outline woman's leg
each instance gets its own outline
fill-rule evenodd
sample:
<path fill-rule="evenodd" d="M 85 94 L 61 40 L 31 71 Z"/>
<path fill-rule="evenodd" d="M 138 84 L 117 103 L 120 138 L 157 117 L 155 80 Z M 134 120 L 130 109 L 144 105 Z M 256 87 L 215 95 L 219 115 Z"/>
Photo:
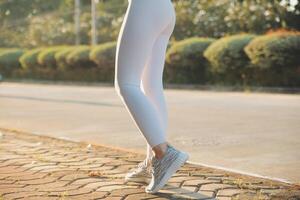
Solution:
<path fill-rule="evenodd" d="M 160 121 L 163 127 L 165 134 L 167 133 L 168 119 L 168 114 L 167 107 L 163 90 L 163 73 L 165 61 L 165 57 L 167 45 L 169 41 L 170 34 L 163 32 L 157 39 L 153 47 L 151 57 L 144 70 L 142 80 L 142 85 L 144 93 L 146 94 L 153 103 L 160 114 Z M 151 147 L 147 142 L 147 161 L 153 156 L 153 152 Z"/>
<path fill-rule="evenodd" d="M 169 40 L 169 36 L 162 34 L 157 39 L 153 47 L 151 57 L 145 68 L 143 72 L 142 81 L 142 89 L 147 97 L 152 101 L 159 113 L 160 121 L 166 133 L 167 128 L 168 116 L 167 107 L 164 94 L 163 87 L 163 73 L 165 60 L 165 56 L 167 45 Z"/>
<path fill-rule="evenodd" d="M 151 56 L 153 47 L 157 37 L 161 31 L 161 27 L 165 25 L 163 20 L 159 23 L 155 23 L 152 11 L 153 12 L 157 12 L 157 7 L 155 11 L 155 6 L 152 1 L 144 0 L 134 0 L 129 5 L 128 9 L 125 15 L 124 22 L 122 25 L 117 45 L 116 58 L 115 87 L 131 117 L 151 147 L 166 142 L 164 125 L 161 122 L 160 112 L 150 98 L 143 92 L 141 87 L 142 75 L 146 65 Z"/>
<path fill-rule="evenodd" d="M 160 120 L 164 129 L 165 134 L 167 133 L 168 121 L 168 114 L 166 102 L 163 90 L 163 74 L 165 63 L 165 57 L 168 43 L 171 35 L 174 29 L 176 21 L 176 18 L 175 14 L 171 21 L 168 25 L 161 33 L 156 40 L 153 47 L 150 59 L 149 59 L 145 68 L 143 72 L 142 81 L 142 87 L 144 92 L 151 100 L 154 103 L 160 114 Z M 147 142 L 147 161 L 153 156 L 153 151 L 150 145 Z"/>

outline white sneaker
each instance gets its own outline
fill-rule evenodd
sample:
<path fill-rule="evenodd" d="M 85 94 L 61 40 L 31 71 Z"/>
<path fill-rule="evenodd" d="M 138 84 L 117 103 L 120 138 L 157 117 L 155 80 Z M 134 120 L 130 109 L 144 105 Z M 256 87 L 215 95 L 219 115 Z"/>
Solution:
<path fill-rule="evenodd" d="M 138 168 L 135 168 L 126 174 L 125 179 L 125 183 L 128 182 L 143 182 L 148 184 L 149 183 L 151 179 L 151 175 L 149 167 L 150 167 L 150 163 L 149 165 L 146 159 L 145 160 L 139 163 L 137 167 Z"/>
<path fill-rule="evenodd" d="M 167 150 L 163 158 L 159 159 L 158 159 L 154 156 L 151 157 L 151 164 L 152 168 L 150 168 L 151 176 L 151 181 L 147 187 L 145 188 L 145 192 L 148 193 L 155 193 L 161 189 L 167 182 L 176 171 L 188 160 L 189 156 L 187 153 L 179 151 L 180 150 L 175 149 L 172 145 L 168 144 Z"/>

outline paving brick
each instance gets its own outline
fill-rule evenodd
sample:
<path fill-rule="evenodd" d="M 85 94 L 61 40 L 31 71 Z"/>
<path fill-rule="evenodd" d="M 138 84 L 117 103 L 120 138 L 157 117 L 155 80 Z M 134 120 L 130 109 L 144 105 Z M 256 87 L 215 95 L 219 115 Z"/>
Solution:
<path fill-rule="evenodd" d="M 26 186 L 27 185 L 22 184 L 24 185 L 20 184 L 12 183 L 14 184 L 0 184 L 2 190 L 3 189 L 9 188 L 7 189 L 12 188 L 22 188 Z"/>
<path fill-rule="evenodd" d="M 63 175 L 61 176 L 60 180 L 67 180 L 65 181 L 71 180 L 69 181 L 81 178 L 87 178 L 88 176 L 88 174 L 86 173 L 78 172 L 74 172 L 73 170 L 73 174 L 69 174 Z M 59 172 L 53 172 L 51 173 L 59 175 Z M 64 171 L 63 173 L 65 173 Z"/>
<path fill-rule="evenodd" d="M 199 191 L 196 193 L 203 195 L 203 196 L 208 198 L 212 198 L 216 196 L 214 191 Z"/>
<path fill-rule="evenodd" d="M 237 194 L 245 192 L 241 189 L 221 189 L 223 190 L 219 190 L 217 193 L 217 196 L 232 196 L 236 194 Z"/>
<path fill-rule="evenodd" d="M 0 168 L 0 174 L 3 175 L 7 175 L 5 176 L 12 174 L 20 172 L 23 172 L 24 170 L 24 169 L 16 167 L 17 166 L 10 167 L 12 166 L 8 166 Z"/>
<path fill-rule="evenodd" d="M 123 197 L 106 197 L 105 200 L 123 200 Z"/>
<path fill-rule="evenodd" d="M 95 189 L 111 185 L 115 185 L 113 184 L 117 185 L 121 184 L 120 182 L 106 181 L 97 181 L 99 182 L 89 183 L 83 186 L 85 188 L 91 188 Z"/>
<path fill-rule="evenodd" d="M 140 193 L 136 194 L 130 194 L 126 196 L 125 200 L 139 200 L 148 199 L 152 197 L 153 197 L 153 195 L 145 193 Z"/>
<path fill-rule="evenodd" d="M 60 186 L 59 182 L 58 184 L 53 183 L 53 185 L 46 187 L 45 188 L 42 184 L 41 187 L 38 188 L 38 191 L 53 192 L 62 192 L 68 190 L 76 190 L 80 188 L 80 186 L 76 185 L 68 185 Z"/>
<path fill-rule="evenodd" d="M 65 188 L 66 187 L 62 188 L 64 190 L 56 191 L 51 191 L 49 192 L 48 190 L 47 195 L 50 196 L 56 196 L 60 197 L 65 196 L 74 196 L 88 194 L 92 192 L 92 190 L 87 188 L 81 188 L 73 189 Z"/>
<path fill-rule="evenodd" d="M 46 195 L 46 193 L 44 192 L 14 192 L 16 193 L 11 193 L 2 195 L 4 199 L 10 199 L 25 198 L 25 199 L 31 196 Z"/>
<path fill-rule="evenodd" d="M 121 187 L 120 189 L 116 189 L 112 191 L 111 192 L 110 196 L 124 196 L 129 194 L 144 193 L 145 191 L 144 189 L 140 188 L 128 188 L 125 190 L 124 191 Z"/>
<path fill-rule="evenodd" d="M 55 163 L 47 163 L 41 162 L 43 163 L 39 162 L 32 162 L 28 163 L 24 165 L 23 164 L 21 168 L 24 170 L 29 170 L 35 168 L 33 167 L 47 166 L 52 165 L 50 166 L 55 166 Z"/>
<path fill-rule="evenodd" d="M 92 178 L 89 177 L 85 178 L 81 178 L 76 180 L 71 183 L 73 184 L 84 185 L 88 183 L 99 182 L 103 181 L 100 179 L 102 178 Z"/>
<path fill-rule="evenodd" d="M 190 180 L 184 181 L 183 185 L 186 186 L 199 186 L 210 183 L 220 183 L 220 181 L 216 180 L 199 179 L 194 179 L 196 180 Z"/>
<path fill-rule="evenodd" d="M 134 188 L 138 188 L 135 186 L 127 186 L 129 185 L 124 186 L 123 184 L 118 184 L 120 185 L 108 185 L 98 188 L 97 191 L 106 191 L 110 192 L 117 189 L 125 189 L 123 190 Z"/>
<path fill-rule="evenodd" d="M 215 199 L 220 200 L 231 200 L 233 198 L 229 197 L 218 197 Z"/>
<path fill-rule="evenodd" d="M 39 173 L 40 174 L 34 174 L 33 172 L 29 171 L 23 171 L 25 172 L 18 173 L 14 173 L 12 174 L 8 177 L 5 179 L 8 180 L 14 181 L 19 180 L 26 181 L 40 179 L 44 178 L 48 175 L 47 174 L 43 174 Z"/>
<path fill-rule="evenodd" d="M 195 180 L 199 179 L 196 177 L 192 177 L 180 176 L 178 177 L 171 177 L 168 182 L 172 183 L 175 182 L 181 182 L 189 180 Z"/>
<path fill-rule="evenodd" d="M 198 189 L 197 188 L 196 186 L 182 186 L 181 188 L 183 189 L 184 193 L 189 193 L 194 192 Z"/>
<path fill-rule="evenodd" d="M 176 199 L 184 199 L 199 200 L 207 200 L 207 196 L 199 194 L 200 193 L 186 193 L 182 194 L 177 193 L 173 194 L 170 196 Z"/>
<path fill-rule="evenodd" d="M 20 187 L 16 188 L 18 187 L 14 188 L 4 188 L 0 187 L 0 194 L 4 195 L 5 194 L 15 193 L 20 192 L 32 192 L 36 190 L 32 188 L 24 188 Z"/>
<path fill-rule="evenodd" d="M 23 180 L 21 179 L 15 183 L 21 184 L 34 185 L 39 185 L 49 183 L 54 182 L 57 180 L 54 178 L 49 177 L 45 178 L 38 179 L 28 180 Z"/>
<path fill-rule="evenodd" d="M 203 185 L 200 188 L 200 190 L 213 191 L 225 188 L 237 188 L 236 186 L 227 184 L 211 183 Z"/>
<path fill-rule="evenodd" d="M 58 198 L 56 197 L 50 197 L 44 196 L 40 195 L 42 196 L 36 196 L 26 197 L 26 200 L 58 200 Z"/>
<path fill-rule="evenodd" d="M 53 188 L 62 188 L 66 187 L 67 184 L 68 186 L 69 181 L 54 181 L 56 182 L 46 183 L 45 183 L 41 185 L 27 185 L 23 188 L 33 188 L 39 191 L 48 191 L 52 189 Z"/>
<path fill-rule="evenodd" d="M 97 191 L 87 194 L 85 194 L 73 196 L 70 197 L 70 199 L 75 200 L 90 200 L 101 199 L 108 195 L 108 192 L 102 192 Z M 107 199 L 106 197 L 105 199 Z"/>

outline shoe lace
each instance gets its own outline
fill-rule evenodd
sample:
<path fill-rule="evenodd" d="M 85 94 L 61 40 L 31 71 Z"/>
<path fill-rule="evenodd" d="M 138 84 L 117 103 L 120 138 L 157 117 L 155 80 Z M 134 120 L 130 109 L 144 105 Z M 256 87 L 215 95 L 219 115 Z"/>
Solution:
<path fill-rule="evenodd" d="M 133 171 L 136 172 L 140 170 L 140 169 L 147 168 L 147 164 L 146 159 L 138 163 L 137 167 L 136 168 L 135 167 Z"/>
<path fill-rule="evenodd" d="M 157 167 L 159 163 L 159 160 L 158 160 L 153 156 L 150 161 L 150 167 L 149 172 L 154 175 L 158 172 L 155 170 Z"/>

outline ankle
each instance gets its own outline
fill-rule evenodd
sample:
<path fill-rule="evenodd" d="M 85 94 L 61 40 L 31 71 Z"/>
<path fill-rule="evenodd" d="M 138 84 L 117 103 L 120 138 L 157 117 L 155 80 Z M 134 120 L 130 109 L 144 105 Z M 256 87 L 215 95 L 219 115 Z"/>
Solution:
<path fill-rule="evenodd" d="M 167 150 L 167 143 L 164 143 L 160 144 L 152 148 L 154 149 L 152 149 L 154 152 L 154 156 L 158 159 L 159 159 L 163 158 Z"/>

